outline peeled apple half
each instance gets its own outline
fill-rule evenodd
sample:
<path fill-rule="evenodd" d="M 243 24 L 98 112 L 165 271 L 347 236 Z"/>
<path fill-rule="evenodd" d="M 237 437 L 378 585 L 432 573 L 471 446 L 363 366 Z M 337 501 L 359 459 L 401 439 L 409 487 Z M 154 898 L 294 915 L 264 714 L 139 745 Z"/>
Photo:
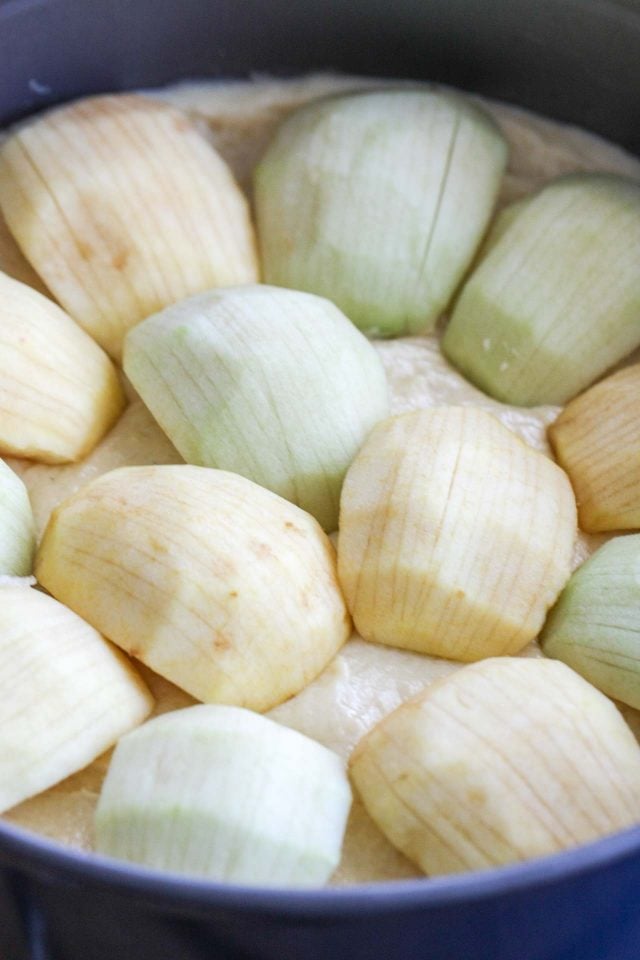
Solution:
<path fill-rule="evenodd" d="M 311 739 L 247 710 L 222 706 L 196 706 L 161 716 L 119 741 L 107 775 L 96 812 L 96 835 L 98 851 L 153 867 L 230 882 L 270 885 L 323 885 L 337 865 L 352 795 L 340 757 Z"/>
<path fill-rule="evenodd" d="M 340 581 L 357 630 L 365 639 L 447 658 L 468 661 L 495 655 L 516 653 L 538 634 L 547 612 L 568 579 L 576 527 L 576 507 L 570 484 L 562 470 L 545 456 L 531 448 L 487 412 L 469 407 L 443 407 L 416 411 L 388 419 L 375 427 L 349 470 L 342 491 L 338 553 Z"/>
<path fill-rule="evenodd" d="M 265 279 L 268 283 L 314 292 L 330 299 L 363 331 L 380 337 L 417 333 L 432 329 L 469 265 L 489 221 L 507 158 L 507 145 L 493 121 L 476 106 L 452 93 L 426 88 L 404 88 L 328 98 L 299 110 L 283 123 L 255 172 L 256 217 Z"/>
<path fill-rule="evenodd" d="M 4 461 L 0 459 L 0 577 L 4 575 L 19 577 L 27 576 L 31 573 L 33 556 L 35 548 L 35 526 L 33 514 L 27 490 L 23 482 Z"/>
<path fill-rule="evenodd" d="M 606 378 L 572 401 L 549 428 L 548 434 L 558 461 L 568 473 L 576 494 L 581 528 L 590 532 L 640 528 L 640 364 L 635 364 Z"/>
<path fill-rule="evenodd" d="M 210 287 L 256 281 L 258 270 L 247 203 L 225 163 L 181 111 L 140 96 L 126 94 L 88 98 L 49 112 L 16 131 L 0 148 L 0 207 L 20 247 L 62 306 L 114 357 L 119 358 L 125 331 L 143 318 L 184 297 Z"/>
<path fill-rule="evenodd" d="M 153 700 L 141 679 L 124 656 L 87 623 L 56 600 L 23 584 L 8 581 L 0 584 L 0 813 L 50 787 L 87 765 L 116 742 L 119 737 L 143 721 L 151 711 Z"/>
<path fill-rule="evenodd" d="M 445 354 L 473 383 L 499 400 L 515 405 L 564 404 L 640 344 L 640 275 L 637 266 L 640 255 L 640 183 L 610 174 L 576 174 L 558 178 L 517 208 L 513 216 L 503 221 L 495 242 L 490 241 L 487 254 L 468 279 L 457 302 L 441 345 Z"/>
<path fill-rule="evenodd" d="M 430 875 L 454 873 L 512 863 L 573 847 L 631 826 L 640 820 L 640 748 L 614 704 L 564 664 L 544 659 L 497 658 L 468 666 L 427 688 L 423 694 L 389 714 L 358 744 L 350 760 L 351 777 L 371 816 L 395 846 Z"/>
<path fill-rule="evenodd" d="M 562 660 L 609 696 L 640 709 L 640 534 L 613 538 L 601 547 L 573 574 L 548 618 L 541 637 L 544 652 L 548 656 Z"/>
<path fill-rule="evenodd" d="M 347 469 L 371 428 L 388 414 L 388 392 L 383 366 L 373 347 L 331 302 L 309 294 L 265 286 L 248 286 L 199 294 L 141 322 L 126 338 L 123 369 L 160 425 L 188 463 L 216 467 L 238 473 L 281 495 L 311 513 L 328 532 L 337 529 L 340 489 Z"/>
<path fill-rule="evenodd" d="M 313 517 L 271 492 L 235 474 L 191 465 L 122 468 L 101 476 L 60 505 L 52 514 L 37 556 L 36 575 L 42 585 L 126 651 L 200 700 L 265 710 L 298 692 L 325 667 L 350 634 L 350 620 L 337 581 L 333 546 Z"/>
<path fill-rule="evenodd" d="M 0 209 L 0 271 L 26 284 L 44 294 L 50 296 L 49 292 L 38 275 L 33 269 L 20 250 L 5 221 Z"/>
<path fill-rule="evenodd" d="M 87 454 L 115 421 L 124 408 L 125 400 L 114 365 L 92 339 L 58 306 L 30 287 L 0 272 L 0 454 L 28 458 L 50 463 L 61 463 L 80 459 Z"/>

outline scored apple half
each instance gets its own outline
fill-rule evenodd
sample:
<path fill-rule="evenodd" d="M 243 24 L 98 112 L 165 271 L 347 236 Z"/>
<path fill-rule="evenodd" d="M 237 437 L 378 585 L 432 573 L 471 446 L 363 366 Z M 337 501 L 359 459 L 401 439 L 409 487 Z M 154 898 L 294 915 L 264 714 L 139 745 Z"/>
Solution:
<path fill-rule="evenodd" d="M 517 405 L 564 404 L 639 345 L 638 304 L 640 300 L 640 276 L 636 267 L 640 245 L 640 183 L 612 174 L 575 174 L 557 178 L 502 219 L 481 260 L 464 285 L 441 344 L 444 354 L 475 384 L 498 400 Z"/>
<path fill-rule="evenodd" d="M 120 740 L 109 767 L 96 812 L 96 842 L 100 852 L 158 868 L 235 883 L 308 886 L 325 883 L 337 865 L 352 797 L 344 765 L 336 754 L 307 737 L 247 710 L 226 706 L 195 706 L 158 717 Z"/>
<path fill-rule="evenodd" d="M 200 700 L 266 710 L 299 691 L 325 667 L 349 636 L 351 624 L 337 580 L 334 548 L 314 518 L 294 505 L 238 475 L 202 467 L 183 465 L 121 468 L 101 476 L 60 505 L 52 514 L 36 559 L 36 576 L 46 589 L 132 655 Z"/>
<path fill-rule="evenodd" d="M 548 435 L 557 458 L 570 477 L 578 503 L 580 526 L 588 532 L 640 529 L 640 364 L 633 364 L 600 382 L 572 401 L 549 428 Z"/>
<path fill-rule="evenodd" d="M 127 658 L 77 615 L 55 600 L 23 583 L 8 580 L 0 583 L 0 728 L 2 732 L 2 749 L 0 753 L 0 813 L 55 784 L 86 766 L 115 743 L 120 736 L 142 722 L 152 710 L 153 699 Z"/>
<path fill-rule="evenodd" d="M 125 331 L 148 315 L 188 295 L 213 286 L 256 281 L 258 270 L 248 205 L 227 166 L 186 115 L 168 106 L 131 93 L 87 98 L 49 112 L 22 126 L 0 148 L 0 207 L 19 246 L 62 306 L 114 357 L 119 358 Z"/>
<path fill-rule="evenodd" d="M 507 146 L 497 126 L 477 105 L 452 92 L 417 86 L 326 98 L 296 112 L 281 125 L 255 172 L 256 214 L 265 281 L 319 294 L 333 300 L 353 322 L 370 335 L 389 337 L 432 330 L 470 263 L 490 220 L 507 157 Z"/>
<path fill-rule="evenodd" d="M 470 661 L 493 655 L 516 653 L 538 634 L 546 613 L 568 579 L 576 527 L 576 507 L 569 480 L 555 463 L 531 448 L 487 412 L 471 407 L 443 407 L 416 411 L 384 421 L 373 430 L 347 474 L 342 493 L 338 555 L 340 580 L 357 629 L 365 639 L 449 658 Z"/>
<path fill-rule="evenodd" d="M 548 617 L 540 639 L 545 655 L 562 660 L 609 696 L 640 710 L 640 533 L 631 536 L 615 537 L 601 547 L 573 574 Z"/>
<path fill-rule="evenodd" d="M 372 817 L 394 845 L 427 874 L 445 874 L 502 865 L 556 852 L 619 831 L 637 822 L 640 799 L 640 747 L 613 703 L 564 664 L 542 659 L 493 658 L 466 667 L 430 686 L 425 692 L 384 718 L 357 746 L 350 761 L 351 777 Z"/>
<path fill-rule="evenodd" d="M 383 366 L 372 345 L 330 301 L 308 294 L 259 284 L 198 294 L 144 321 L 127 335 L 124 353 L 124 370 L 154 416 L 188 463 L 230 470 L 255 481 L 309 511 L 329 533 L 337 528 L 341 485 L 350 464 L 371 428 L 389 413 L 388 391 Z"/>
<path fill-rule="evenodd" d="M 2 406 L 0 421 L 0 454 L 28 458 L 50 463 L 76 461 L 86 456 L 116 420 L 124 408 L 125 400 L 114 365 L 100 348 L 59 306 L 26 285 L 0 272 L 0 394 Z"/>

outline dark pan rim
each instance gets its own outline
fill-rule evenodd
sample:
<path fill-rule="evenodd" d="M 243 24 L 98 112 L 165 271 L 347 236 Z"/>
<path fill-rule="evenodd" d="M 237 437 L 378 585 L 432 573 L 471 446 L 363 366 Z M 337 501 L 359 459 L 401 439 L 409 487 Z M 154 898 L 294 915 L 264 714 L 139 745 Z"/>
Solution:
<path fill-rule="evenodd" d="M 354 914 L 406 911 L 485 901 L 510 893 L 529 892 L 590 874 L 640 856 L 640 825 L 570 850 L 508 866 L 463 874 L 425 879 L 420 878 L 316 889 L 271 888 L 223 884 L 165 873 L 92 853 L 83 853 L 5 822 L 0 824 L 0 855 L 8 866 L 59 884 L 101 887 L 115 894 L 135 896 L 136 901 L 171 910 L 210 911 L 213 907 L 247 913 L 258 911 L 268 915 L 286 915 L 296 917 L 342 917 Z"/>

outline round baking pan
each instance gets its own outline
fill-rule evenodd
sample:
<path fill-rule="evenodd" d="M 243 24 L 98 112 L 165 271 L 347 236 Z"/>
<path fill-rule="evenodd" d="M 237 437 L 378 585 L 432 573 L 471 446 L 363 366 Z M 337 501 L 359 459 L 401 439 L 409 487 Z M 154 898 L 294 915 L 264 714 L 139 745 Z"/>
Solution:
<path fill-rule="evenodd" d="M 320 69 L 441 81 L 513 103 L 583 126 L 640 153 L 640 3 L 599 0 L 308 0 L 0 0 L 0 125 L 80 94 L 158 85 L 189 77 L 244 77 L 257 73 L 288 75 Z M 169 877 L 77 853 L 0 823 L 0 960 L 336 960 L 638 960 L 640 956 L 640 827 L 557 856 L 507 868 L 462 876 L 306 892 L 238 888 Z"/>

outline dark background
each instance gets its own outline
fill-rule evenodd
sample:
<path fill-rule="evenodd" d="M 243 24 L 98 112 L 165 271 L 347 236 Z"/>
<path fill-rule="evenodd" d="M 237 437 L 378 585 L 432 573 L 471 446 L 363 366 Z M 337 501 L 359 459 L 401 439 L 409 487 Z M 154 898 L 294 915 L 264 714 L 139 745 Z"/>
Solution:
<path fill-rule="evenodd" d="M 78 94 L 165 83 L 182 76 L 245 76 L 251 72 L 289 74 L 316 69 L 331 69 L 382 76 L 406 76 L 441 81 L 520 104 L 593 129 L 640 152 L 640 120 L 637 94 L 631 99 L 628 92 L 640 89 L 637 3 L 586 0 L 365 0 L 81 0 L 0 0 L 0 122 L 9 121 L 43 106 Z"/>

